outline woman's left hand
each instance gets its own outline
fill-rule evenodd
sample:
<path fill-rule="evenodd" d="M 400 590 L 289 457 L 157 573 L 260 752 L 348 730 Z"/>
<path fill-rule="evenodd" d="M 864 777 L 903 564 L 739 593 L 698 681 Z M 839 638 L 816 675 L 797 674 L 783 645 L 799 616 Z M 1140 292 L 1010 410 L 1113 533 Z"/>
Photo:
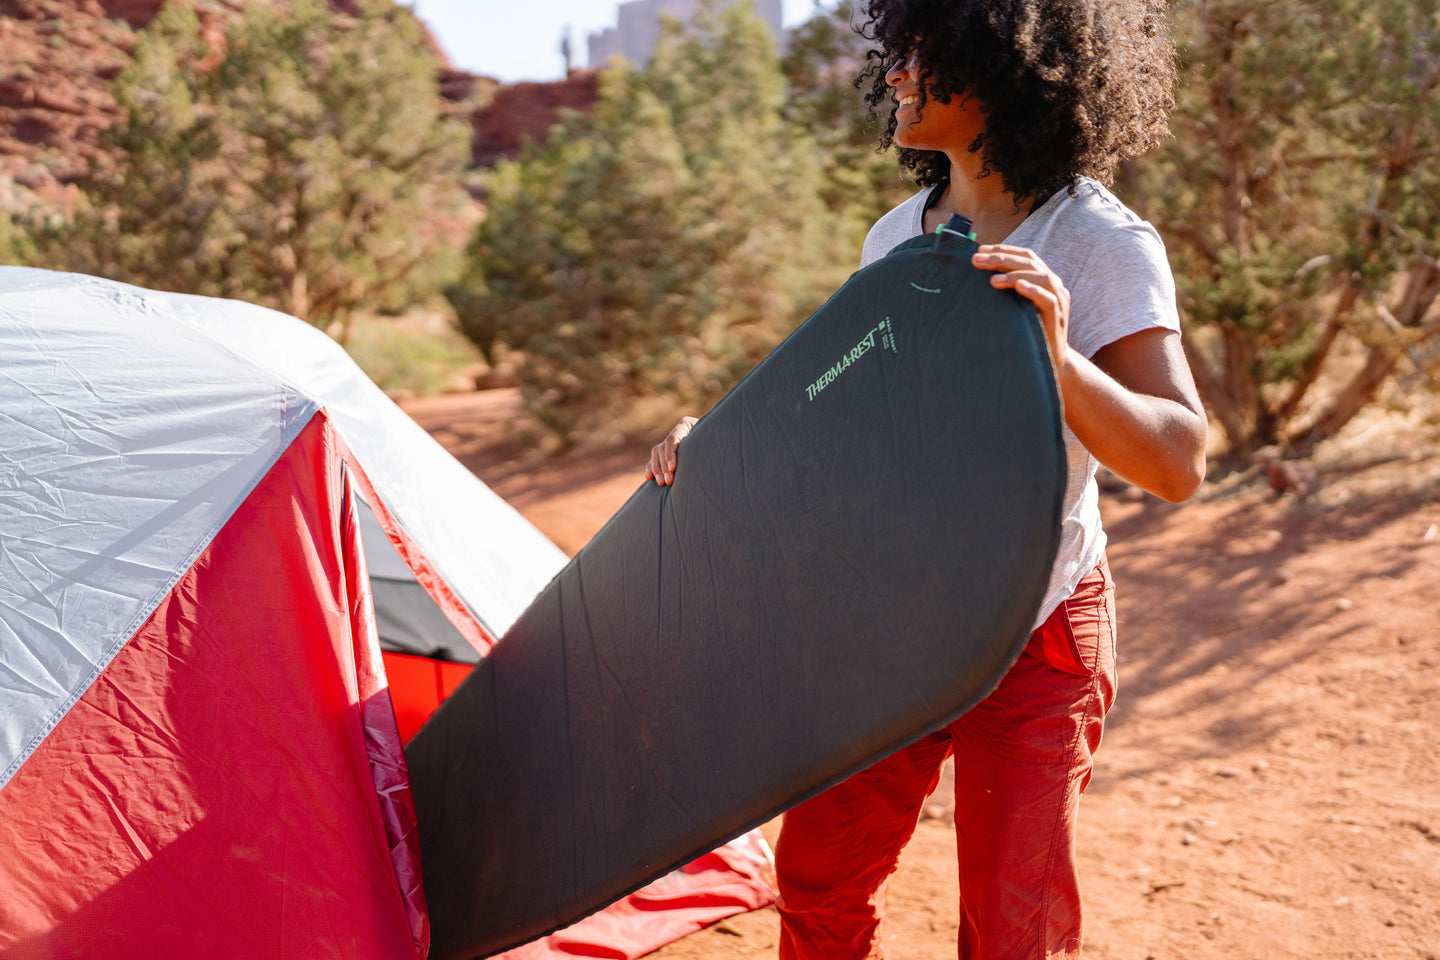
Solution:
<path fill-rule="evenodd" d="M 1034 304 L 1041 322 L 1053 366 L 1058 377 L 1070 359 L 1067 336 L 1070 302 L 1070 294 L 1064 283 L 1033 250 L 1021 247 L 999 244 L 981 245 L 971 259 L 975 268 L 996 271 L 990 282 L 998 289 L 1011 289 Z"/>

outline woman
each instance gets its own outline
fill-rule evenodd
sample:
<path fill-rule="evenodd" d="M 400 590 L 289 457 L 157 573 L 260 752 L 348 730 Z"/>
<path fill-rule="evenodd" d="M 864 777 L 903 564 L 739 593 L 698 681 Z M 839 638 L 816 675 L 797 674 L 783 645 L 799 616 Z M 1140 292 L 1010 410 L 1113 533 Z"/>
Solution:
<path fill-rule="evenodd" d="M 867 9 L 864 33 L 872 41 L 869 104 L 895 103 L 880 146 L 893 145 L 922 190 L 877 221 L 864 242 L 862 266 L 959 212 L 971 220 L 980 246 L 972 263 L 1037 307 L 1063 403 L 1069 470 L 1060 547 L 1044 606 L 1024 652 L 990 697 L 957 721 L 787 813 L 777 847 L 782 958 L 879 958 L 883 888 L 948 755 L 956 758 L 956 827 L 960 882 L 960 958 L 1077 957 L 1083 932 L 1073 836 L 1079 802 L 1115 691 L 1113 598 L 1094 476 L 1098 463 L 1164 500 L 1183 501 L 1203 480 L 1206 422 L 1180 343 L 1173 284 L 1160 238 L 1105 187 L 1118 164 L 1149 149 L 1167 132 L 1165 114 L 1172 102 L 1173 56 L 1161 15 L 1145 0 L 876 0 Z M 672 483 L 680 445 L 695 421 L 686 417 L 651 453 L 646 477 Z"/>

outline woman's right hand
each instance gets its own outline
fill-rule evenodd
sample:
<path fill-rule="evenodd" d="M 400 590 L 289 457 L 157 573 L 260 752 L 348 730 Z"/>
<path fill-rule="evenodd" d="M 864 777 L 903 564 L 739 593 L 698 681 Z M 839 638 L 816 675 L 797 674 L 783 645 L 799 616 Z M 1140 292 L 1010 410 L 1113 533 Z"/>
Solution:
<path fill-rule="evenodd" d="M 678 461 L 677 449 L 680 443 L 689 433 L 696 422 L 696 418 L 687 416 L 682 418 L 660 443 L 653 447 L 646 468 L 646 480 L 653 480 L 660 485 L 672 485 Z"/>

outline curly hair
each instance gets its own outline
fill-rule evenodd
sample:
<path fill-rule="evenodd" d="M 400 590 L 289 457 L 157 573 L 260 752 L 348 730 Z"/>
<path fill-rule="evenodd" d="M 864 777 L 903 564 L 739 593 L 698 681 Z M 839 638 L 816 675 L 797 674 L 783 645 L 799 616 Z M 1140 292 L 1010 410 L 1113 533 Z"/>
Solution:
<path fill-rule="evenodd" d="M 984 175 L 998 171 L 1007 190 L 1019 200 L 1084 175 L 1110 185 L 1116 166 L 1156 146 L 1168 133 L 1167 114 L 1174 102 L 1174 53 L 1160 0 L 869 0 L 859 31 L 879 48 L 870 51 L 856 87 L 870 86 L 865 96 L 872 122 L 889 113 L 878 139 L 881 152 L 894 144 L 896 123 L 885 73 L 913 55 L 921 71 L 920 110 L 930 97 L 947 104 L 953 96 L 975 96 L 990 119 L 969 149 L 981 155 Z M 923 187 L 948 181 L 951 167 L 944 153 L 901 148 L 898 161 Z"/>

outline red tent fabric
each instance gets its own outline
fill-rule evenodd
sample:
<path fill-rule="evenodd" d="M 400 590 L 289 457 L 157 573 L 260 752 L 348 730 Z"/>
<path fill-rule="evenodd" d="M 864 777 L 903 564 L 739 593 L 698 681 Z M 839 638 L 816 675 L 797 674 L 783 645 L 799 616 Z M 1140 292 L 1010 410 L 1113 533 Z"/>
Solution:
<path fill-rule="evenodd" d="M 633 960 L 724 918 L 771 905 L 776 895 L 771 853 L 758 832 L 752 832 L 674 871 L 598 913 L 556 933 L 499 955 L 506 960 L 559 960 L 570 957 L 603 957 L 612 960 Z"/>
<path fill-rule="evenodd" d="M 382 657 L 401 738 L 407 742 L 447 696 L 452 693 L 474 666 L 470 664 L 432 659 L 427 657 L 382 650 Z"/>

